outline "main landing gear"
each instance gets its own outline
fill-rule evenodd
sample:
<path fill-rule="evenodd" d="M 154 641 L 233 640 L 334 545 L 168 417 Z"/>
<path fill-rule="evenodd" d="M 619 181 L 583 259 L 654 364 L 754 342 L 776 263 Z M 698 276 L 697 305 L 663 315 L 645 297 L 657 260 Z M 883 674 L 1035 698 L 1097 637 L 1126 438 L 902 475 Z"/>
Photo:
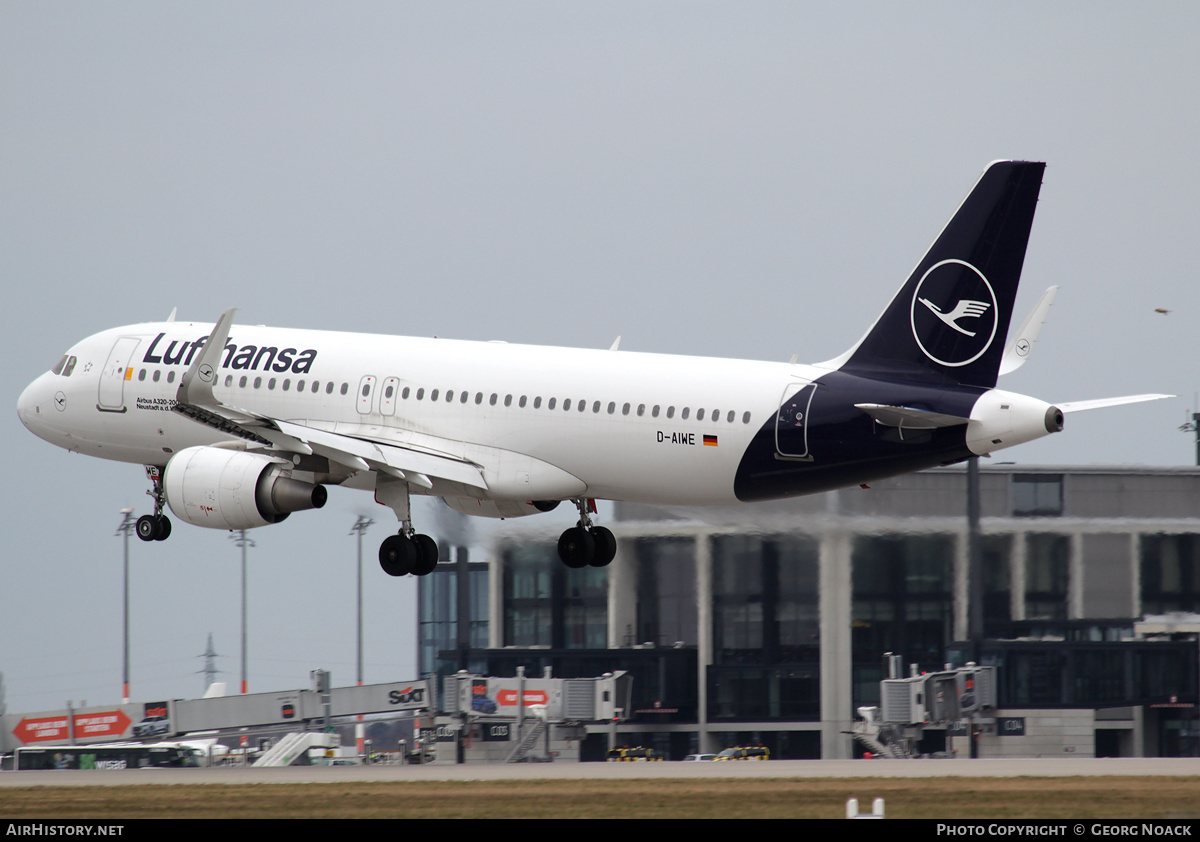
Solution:
<path fill-rule="evenodd" d="M 389 537 L 380 546 L 379 559 L 382 569 L 390 576 L 402 576 L 408 574 L 423 576 L 433 572 L 437 564 L 439 552 L 436 542 L 427 535 L 402 532 Z"/>
<path fill-rule="evenodd" d="M 171 533 L 171 522 L 166 516 L 162 514 L 165 502 L 165 495 L 161 470 L 156 466 L 146 465 L 146 472 L 154 488 L 146 493 L 154 499 L 154 515 L 145 515 L 137 519 L 135 526 L 136 533 L 142 541 L 165 541 Z"/>
<path fill-rule="evenodd" d="M 591 521 L 590 514 L 596 512 L 593 500 L 581 498 L 574 501 L 579 509 L 580 517 L 578 524 L 564 531 L 558 542 L 558 555 L 567 568 L 578 569 L 589 566 L 604 567 L 611 563 L 615 557 L 617 547 L 616 538 L 610 530 L 602 526 L 594 526 Z"/>

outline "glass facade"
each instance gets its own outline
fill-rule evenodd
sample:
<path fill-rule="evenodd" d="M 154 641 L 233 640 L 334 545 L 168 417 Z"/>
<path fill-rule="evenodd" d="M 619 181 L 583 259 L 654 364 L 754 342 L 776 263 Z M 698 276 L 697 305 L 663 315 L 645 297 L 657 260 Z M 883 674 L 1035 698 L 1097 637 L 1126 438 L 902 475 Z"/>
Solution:
<path fill-rule="evenodd" d="M 738 535 L 713 537 L 712 542 L 713 576 L 714 662 L 718 664 L 749 663 L 773 664 L 786 663 L 811 663 L 819 661 L 818 543 L 813 537 L 792 535 L 779 536 Z"/>
<path fill-rule="evenodd" d="M 1041 474 L 1014 474 L 1012 478 L 1012 493 L 1013 515 L 1019 517 L 1049 517 L 1063 515 L 1063 475 Z"/>
<path fill-rule="evenodd" d="M 1014 536 L 1006 534 L 982 535 L 982 566 L 984 590 L 984 615 L 983 619 L 985 636 L 996 636 L 997 629 L 1012 619 L 1011 555 Z"/>
<path fill-rule="evenodd" d="M 1112 643 L 1062 642 L 989 641 L 984 644 L 980 662 L 997 667 L 999 707 L 1096 708 L 1194 702 L 1197 691 L 1196 642 L 1116 642 Z"/>
<path fill-rule="evenodd" d="M 1175 611 L 1192 612 L 1200 611 L 1200 536 L 1185 534 L 1157 534 L 1140 536 L 1140 570 L 1142 611 L 1146 614 L 1161 614 Z"/>
<path fill-rule="evenodd" d="M 1068 536 L 1046 533 L 1034 533 L 1027 536 L 1027 549 L 1025 569 L 1025 615 L 1027 620 L 1059 620 L 1068 618 L 1068 595 L 1070 552 L 1070 540 Z"/>
<path fill-rule="evenodd" d="M 422 676 L 433 672 L 454 671 L 460 668 L 470 669 L 470 665 L 442 663 L 439 659 L 439 653 L 459 649 L 458 606 L 458 572 L 454 563 L 444 562 L 431 574 L 418 579 L 418 667 Z M 468 564 L 469 613 L 466 645 L 470 648 L 486 647 L 488 640 L 488 565 L 484 563 Z"/>
<path fill-rule="evenodd" d="M 626 645 L 649 643 L 657 645 L 671 645 L 678 643 L 693 645 L 697 643 L 697 609 L 695 540 L 691 538 L 640 539 L 635 543 L 637 562 L 637 629 L 632 639 L 625 641 Z"/>
<path fill-rule="evenodd" d="M 710 666 L 708 670 L 708 721 L 816 721 L 820 719 L 819 694 L 819 667 L 815 664 L 765 667 Z"/>
<path fill-rule="evenodd" d="M 953 581 L 955 538 L 951 535 L 927 534 L 921 535 L 855 536 L 852 553 L 852 647 L 855 666 L 879 664 L 885 651 L 903 656 L 904 662 L 939 668 L 944 661 L 945 647 L 953 638 Z"/>
<path fill-rule="evenodd" d="M 601 648 L 607 646 L 607 595 L 608 573 L 606 568 L 568 569 L 558 561 L 555 545 L 532 544 L 506 548 L 503 552 L 503 594 L 504 614 L 503 641 L 506 646 L 546 646 L 558 649 Z"/>

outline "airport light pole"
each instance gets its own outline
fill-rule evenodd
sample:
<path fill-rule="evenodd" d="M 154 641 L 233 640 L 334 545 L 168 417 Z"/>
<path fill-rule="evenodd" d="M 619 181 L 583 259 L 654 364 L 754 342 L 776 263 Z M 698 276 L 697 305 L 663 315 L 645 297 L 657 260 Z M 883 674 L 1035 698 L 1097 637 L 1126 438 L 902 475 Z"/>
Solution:
<path fill-rule="evenodd" d="M 124 534 L 123 561 L 123 678 L 122 700 L 124 704 L 128 704 L 130 700 L 130 674 L 129 613 L 129 538 L 135 527 L 135 522 L 133 518 L 134 508 L 125 508 L 120 511 L 124 518 L 117 528 L 116 535 Z"/>
<path fill-rule="evenodd" d="M 363 515 L 359 515 L 351 530 L 351 535 L 357 535 L 357 683 L 360 687 L 363 683 L 363 603 L 362 542 L 365 531 L 374 524 L 373 520 Z"/>
<path fill-rule="evenodd" d="M 230 536 L 236 546 L 241 548 L 242 617 L 241 636 L 241 694 L 248 694 L 247 661 L 247 548 L 256 546 L 255 542 L 247 536 L 245 528 L 233 532 Z"/>

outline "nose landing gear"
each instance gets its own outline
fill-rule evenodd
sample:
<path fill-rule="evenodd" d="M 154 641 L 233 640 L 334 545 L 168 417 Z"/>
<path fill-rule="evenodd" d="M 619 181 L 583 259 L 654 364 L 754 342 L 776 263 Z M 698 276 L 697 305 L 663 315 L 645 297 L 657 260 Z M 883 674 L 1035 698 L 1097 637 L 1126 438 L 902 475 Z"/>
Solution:
<path fill-rule="evenodd" d="M 145 492 L 154 499 L 154 515 L 145 515 L 137 519 L 135 526 L 136 533 L 142 541 L 165 541 L 171 533 L 171 521 L 162 513 L 165 502 L 165 495 L 161 471 L 157 466 L 147 465 L 146 470 L 147 476 L 152 482 L 152 490 Z"/>

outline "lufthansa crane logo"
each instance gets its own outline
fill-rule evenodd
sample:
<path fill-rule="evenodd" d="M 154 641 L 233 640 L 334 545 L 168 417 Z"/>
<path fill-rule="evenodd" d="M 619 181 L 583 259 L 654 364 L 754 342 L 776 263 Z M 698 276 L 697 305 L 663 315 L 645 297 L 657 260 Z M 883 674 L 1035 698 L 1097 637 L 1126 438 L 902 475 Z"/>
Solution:
<path fill-rule="evenodd" d="M 986 277 L 973 265 L 959 259 L 948 259 L 935 264 L 927 270 L 914 291 L 911 309 L 911 322 L 914 339 L 924 354 L 935 362 L 948 367 L 960 367 L 974 362 L 987 351 L 995 337 L 998 325 L 996 295 Z"/>

